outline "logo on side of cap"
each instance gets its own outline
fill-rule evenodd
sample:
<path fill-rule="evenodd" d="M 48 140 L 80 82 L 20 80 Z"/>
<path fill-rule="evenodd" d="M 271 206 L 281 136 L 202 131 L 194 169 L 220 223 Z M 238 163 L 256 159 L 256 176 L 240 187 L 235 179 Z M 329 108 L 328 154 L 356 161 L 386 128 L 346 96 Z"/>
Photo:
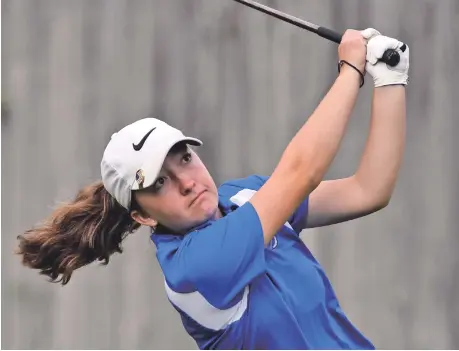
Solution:
<path fill-rule="evenodd" d="M 145 178 L 144 173 L 142 169 L 139 169 L 136 173 L 136 182 L 138 183 L 139 187 L 139 189 L 143 189 L 143 185 Z"/>

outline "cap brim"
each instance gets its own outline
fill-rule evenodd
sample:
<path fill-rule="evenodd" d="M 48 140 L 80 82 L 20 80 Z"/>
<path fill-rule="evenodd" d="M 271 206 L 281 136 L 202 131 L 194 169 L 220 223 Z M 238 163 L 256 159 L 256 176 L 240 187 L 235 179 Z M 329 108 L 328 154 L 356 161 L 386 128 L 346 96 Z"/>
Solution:
<path fill-rule="evenodd" d="M 138 190 L 150 187 L 156 180 L 158 175 L 169 152 L 176 144 L 181 142 L 185 142 L 190 145 L 196 146 L 200 146 L 203 144 L 201 140 L 195 138 L 187 137 L 182 137 L 172 140 L 168 143 L 163 145 L 160 149 L 154 149 L 155 155 L 154 159 L 147 161 L 138 172 L 141 171 L 142 173 L 137 178 L 132 185 L 132 190 Z"/>
<path fill-rule="evenodd" d="M 185 137 L 185 139 L 181 141 L 185 141 L 187 144 L 195 146 L 201 146 L 203 144 L 201 140 L 195 138 Z M 176 145 L 178 143 L 177 141 Z M 179 142 L 181 142 L 180 140 Z"/>

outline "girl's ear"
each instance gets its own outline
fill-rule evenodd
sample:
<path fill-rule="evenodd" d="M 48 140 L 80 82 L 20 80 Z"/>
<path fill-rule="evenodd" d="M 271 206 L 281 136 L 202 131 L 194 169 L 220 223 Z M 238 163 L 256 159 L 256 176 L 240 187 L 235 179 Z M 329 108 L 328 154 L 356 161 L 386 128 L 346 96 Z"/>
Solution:
<path fill-rule="evenodd" d="M 158 223 L 156 220 L 148 216 L 146 216 L 139 211 L 135 210 L 133 210 L 130 214 L 133 220 L 142 225 L 150 227 L 156 227 Z"/>

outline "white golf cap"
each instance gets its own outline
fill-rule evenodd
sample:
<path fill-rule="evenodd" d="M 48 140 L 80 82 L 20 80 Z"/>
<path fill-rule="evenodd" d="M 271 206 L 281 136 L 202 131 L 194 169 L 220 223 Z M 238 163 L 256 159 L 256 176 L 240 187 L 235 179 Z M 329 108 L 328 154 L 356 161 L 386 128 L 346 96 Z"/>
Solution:
<path fill-rule="evenodd" d="M 171 148 L 176 144 L 183 141 L 189 144 L 198 146 L 203 144 L 199 139 L 187 137 L 179 130 L 156 118 L 144 118 L 126 126 L 118 132 L 113 134 L 104 152 L 101 164 L 101 170 L 102 180 L 105 188 L 117 201 L 120 205 L 129 210 L 131 203 L 131 191 L 149 187 L 154 183 L 162 167 L 164 161 Z"/>

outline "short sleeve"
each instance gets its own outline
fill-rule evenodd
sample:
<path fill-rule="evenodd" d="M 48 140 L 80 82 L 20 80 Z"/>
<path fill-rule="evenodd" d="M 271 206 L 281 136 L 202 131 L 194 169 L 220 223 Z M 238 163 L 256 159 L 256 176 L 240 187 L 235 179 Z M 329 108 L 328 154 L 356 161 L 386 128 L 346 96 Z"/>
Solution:
<path fill-rule="evenodd" d="M 264 241 L 261 223 L 256 211 L 251 203 L 247 202 L 236 210 L 224 217 L 213 222 L 205 228 L 187 234 L 176 251 L 164 256 L 161 265 L 167 281 L 175 291 L 181 291 L 183 287 L 192 285 L 209 303 L 218 308 L 226 308 L 230 306 L 248 284 L 266 271 L 264 252 Z"/>
<path fill-rule="evenodd" d="M 307 227 L 308 210 L 309 204 L 309 197 L 307 197 L 300 205 L 289 220 L 289 222 L 295 232 L 299 235 L 303 229 L 306 229 Z"/>
<path fill-rule="evenodd" d="M 299 235 L 303 229 L 307 228 L 308 211 L 309 205 L 309 197 L 306 197 L 295 211 L 288 221 L 288 222 L 292 227 L 295 232 Z M 257 175 L 253 175 L 252 177 L 257 183 L 258 189 L 265 184 L 269 177 L 265 176 Z"/>

